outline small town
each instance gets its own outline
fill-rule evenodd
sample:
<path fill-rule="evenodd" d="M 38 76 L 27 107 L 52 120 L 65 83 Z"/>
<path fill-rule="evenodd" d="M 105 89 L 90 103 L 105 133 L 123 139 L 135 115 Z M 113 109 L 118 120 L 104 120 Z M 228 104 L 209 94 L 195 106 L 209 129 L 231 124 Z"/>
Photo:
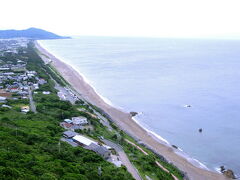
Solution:
<path fill-rule="evenodd" d="M 43 79 L 38 77 L 36 71 L 28 71 L 26 68 L 26 62 L 22 60 L 16 60 L 8 59 L 6 62 L 0 59 L 0 102 L 3 103 L 8 99 L 14 100 L 23 99 L 32 101 L 32 92 L 40 88 L 38 87 L 48 82 Z M 28 41 L 25 39 L 18 39 L 14 40 L 4 40 L 0 41 L 0 49 L 1 55 L 5 57 L 9 54 L 16 54 L 18 53 L 17 49 L 22 48 L 26 48 Z M 30 111 L 30 106 L 24 105 L 20 107 L 22 113 L 26 113 Z M 30 102 L 32 111 L 35 112 L 35 107 L 32 102 Z M 44 95 L 50 92 L 42 92 Z M 2 106 L 9 107 L 4 104 Z M 38 93 L 37 91 L 33 93 Z M 22 52 L 25 53 L 27 52 Z"/>
<path fill-rule="evenodd" d="M 39 77 L 36 71 L 28 71 L 26 67 L 26 62 L 20 60 L 14 61 L 10 61 L 5 62 L 1 60 L 0 71 L 0 103 L 3 103 L 1 107 L 12 108 L 4 103 L 8 100 L 18 100 L 20 99 L 29 100 L 30 106 L 26 105 L 21 106 L 20 109 L 22 113 L 27 113 L 31 111 L 36 113 L 36 108 L 34 100 L 33 102 L 32 94 L 42 93 L 44 95 L 48 95 L 52 92 L 46 91 L 38 92 L 37 89 L 48 82 L 44 79 Z M 67 142 L 73 146 L 81 146 L 85 148 L 93 151 L 97 153 L 110 162 L 114 163 L 118 168 L 122 164 L 117 155 L 112 155 L 113 148 L 99 142 L 97 142 L 74 131 L 77 130 L 93 130 L 93 127 L 89 123 L 86 117 L 81 116 L 77 117 L 73 117 L 70 119 L 64 119 L 59 125 L 68 131 L 63 132 L 63 138 L 60 140 Z M 21 39 L 23 40 L 9 40 L 11 41 L 4 40 L 2 43 L 0 40 L 0 51 L 3 56 L 6 53 L 12 53 L 17 54 L 19 46 L 27 48 L 26 47 L 27 40 Z M 65 101 L 69 100 L 73 103 L 79 99 L 77 97 L 70 89 L 64 88 L 57 84 L 58 91 L 58 95 L 60 99 Z"/>

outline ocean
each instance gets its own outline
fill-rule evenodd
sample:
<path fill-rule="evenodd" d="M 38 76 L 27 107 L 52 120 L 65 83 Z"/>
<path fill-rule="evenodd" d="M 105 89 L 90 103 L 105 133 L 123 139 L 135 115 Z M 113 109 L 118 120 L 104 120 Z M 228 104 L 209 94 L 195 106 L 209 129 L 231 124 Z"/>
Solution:
<path fill-rule="evenodd" d="M 234 170 L 236 174 L 240 175 L 240 70 L 240 40 L 194 39 L 172 39 L 150 38 L 96 37 L 75 37 L 72 39 L 50 40 L 39 41 L 42 46 L 57 57 L 71 65 L 78 70 L 105 100 L 114 106 L 128 112 L 133 111 L 140 112 L 136 119 L 142 126 L 155 133 L 167 140 L 170 144 L 175 145 L 181 149 L 190 157 L 198 160 L 211 170 L 215 170 L 223 165 L 227 168 Z M 202 128 L 202 134 L 198 131 Z"/>

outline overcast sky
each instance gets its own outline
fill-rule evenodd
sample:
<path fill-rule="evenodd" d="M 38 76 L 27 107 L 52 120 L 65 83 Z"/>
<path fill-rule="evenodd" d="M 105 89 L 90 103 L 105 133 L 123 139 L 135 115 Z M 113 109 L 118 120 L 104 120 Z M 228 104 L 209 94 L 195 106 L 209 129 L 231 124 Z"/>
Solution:
<path fill-rule="evenodd" d="M 22 29 L 30 27 L 36 27 L 51 31 L 61 35 L 93 35 L 116 36 L 124 36 L 177 37 L 207 36 L 230 35 L 240 35 L 240 0 L 1 0 L 0 21 L 0 29 Z"/>

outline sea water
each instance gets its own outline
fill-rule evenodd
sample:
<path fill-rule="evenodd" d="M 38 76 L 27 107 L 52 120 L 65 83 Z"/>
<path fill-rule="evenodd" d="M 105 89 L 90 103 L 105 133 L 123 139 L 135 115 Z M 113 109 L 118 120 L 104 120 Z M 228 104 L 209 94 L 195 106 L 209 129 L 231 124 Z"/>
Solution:
<path fill-rule="evenodd" d="M 238 174 L 240 173 L 240 54 L 240 41 L 236 40 L 198 39 L 169 39 L 147 38 L 127 38 L 105 37 L 76 37 L 72 39 L 58 40 L 48 40 L 40 41 L 40 44 L 55 55 L 79 70 L 84 75 L 99 94 L 111 101 L 112 104 L 125 111 L 133 111 L 142 112 L 137 117 L 137 121 L 145 127 L 159 135 L 170 143 L 179 147 L 191 157 L 198 160 L 212 170 L 222 165 L 233 170 Z M 202 133 L 199 133 L 199 128 L 203 129 Z M 190 104 L 190 108 L 185 106 Z"/>

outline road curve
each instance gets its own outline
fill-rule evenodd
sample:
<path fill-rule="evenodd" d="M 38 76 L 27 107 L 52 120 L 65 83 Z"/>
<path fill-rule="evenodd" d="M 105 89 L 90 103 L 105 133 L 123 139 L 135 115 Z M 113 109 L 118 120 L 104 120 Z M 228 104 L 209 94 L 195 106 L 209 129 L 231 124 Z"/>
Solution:
<path fill-rule="evenodd" d="M 137 170 L 132 164 L 124 151 L 120 145 L 116 144 L 111 141 L 105 139 L 103 140 L 102 140 L 105 144 L 115 149 L 119 155 L 120 159 L 122 162 L 126 167 L 129 173 L 131 173 L 133 177 L 137 180 L 142 180 L 142 179 Z"/>

